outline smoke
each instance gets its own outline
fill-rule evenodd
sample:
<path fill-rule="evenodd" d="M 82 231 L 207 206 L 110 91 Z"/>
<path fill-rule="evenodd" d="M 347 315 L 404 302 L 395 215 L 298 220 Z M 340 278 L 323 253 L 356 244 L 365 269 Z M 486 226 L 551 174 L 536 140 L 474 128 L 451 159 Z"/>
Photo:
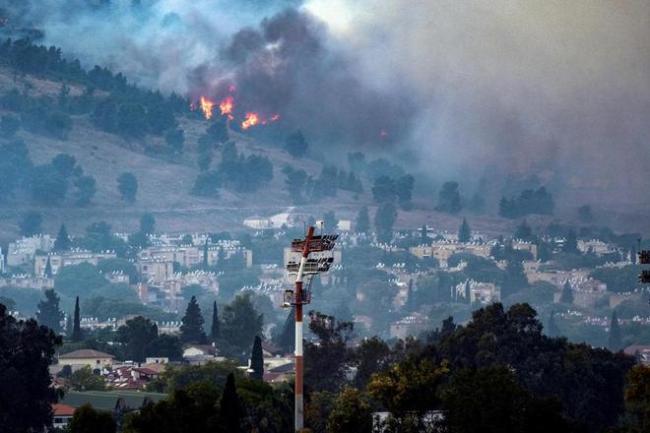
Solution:
<path fill-rule="evenodd" d="M 477 179 L 484 175 L 482 168 L 490 166 L 491 176 L 510 173 L 522 175 L 535 173 L 544 181 L 570 187 L 584 195 L 591 190 L 610 191 L 609 200 L 648 202 L 644 176 L 650 161 L 650 3 L 643 1 L 594 2 L 589 0 L 529 2 L 513 1 L 414 1 L 396 0 L 372 1 L 312 0 L 307 8 L 329 22 L 339 38 L 347 41 L 348 49 L 361 54 L 362 75 L 371 75 L 377 87 L 391 86 L 397 78 L 407 83 L 425 100 L 409 142 L 434 170 L 447 174 Z M 347 13 L 333 14 L 332 2 Z"/>
<path fill-rule="evenodd" d="M 175 0 L 142 1 L 137 9 L 125 0 L 98 6 L 87 0 L 68 0 L 64 9 L 58 0 L 40 0 L 30 8 L 20 1 L 22 18 L 45 30 L 45 41 L 62 47 L 90 66 L 97 63 L 122 72 L 139 84 L 193 96 L 205 93 L 219 98 L 232 83 L 236 86 L 238 106 L 280 113 L 285 124 L 303 128 L 314 142 L 330 145 L 379 147 L 390 155 L 410 151 L 427 171 L 442 179 L 453 177 L 465 184 L 488 177 L 527 177 L 534 174 L 544 183 L 571 190 L 585 201 L 605 198 L 612 202 L 648 202 L 644 176 L 650 161 L 650 3 L 642 0 L 595 2 L 590 0 L 530 2 L 513 1 L 335 0 L 281 1 Z"/>

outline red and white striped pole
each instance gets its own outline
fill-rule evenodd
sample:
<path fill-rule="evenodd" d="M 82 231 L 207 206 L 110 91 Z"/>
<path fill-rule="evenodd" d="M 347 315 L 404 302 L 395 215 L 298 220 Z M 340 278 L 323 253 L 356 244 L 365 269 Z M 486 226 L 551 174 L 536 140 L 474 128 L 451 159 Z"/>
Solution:
<path fill-rule="evenodd" d="M 301 259 L 295 283 L 295 381 L 295 431 L 299 432 L 304 429 L 304 409 L 303 386 L 304 361 L 303 354 L 303 275 L 309 252 L 309 245 L 314 233 L 314 227 L 310 225 L 305 241 Z"/>

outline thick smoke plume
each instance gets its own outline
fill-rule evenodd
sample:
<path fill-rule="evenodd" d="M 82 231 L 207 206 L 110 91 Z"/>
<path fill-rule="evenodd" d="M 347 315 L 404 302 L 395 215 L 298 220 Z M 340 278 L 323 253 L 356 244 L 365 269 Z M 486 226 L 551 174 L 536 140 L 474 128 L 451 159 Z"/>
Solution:
<path fill-rule="evenodd" d="M 650 158 L 650 3 L 640 0 L 594 2 L 590 0 L 530 2 L 476 0 L 464 2 L 452 0 L 325 0 L 258 2 L 215 0 L 142 0 L 136 9 L 126 0 L 112 2 L 68 0 L 64 9 L 60 1 L 43 0 L 30 4 L 19 1 L 21 18 L 45 29 L 45 42 L 60 45 L 90 65 L 98 63 L 123 72 L 138 83 L 192 96 L 207 93 L 219 98 L 232 83 L 236 86 L 239 108 L 251 107 L 281 113 L 284 123 L 305 129 L 313 141 L 350 147 L 384 143 L 383 149 L 392 154 L 410 151 L 426 170 L 442 178 L 454 177 L 466 183 L 486 177 L 524 177 L 534 174 L 545 184 L 570 189 L 587 201 L 606 199 L 610 202 L 648 204 L 645 176 Z"/>

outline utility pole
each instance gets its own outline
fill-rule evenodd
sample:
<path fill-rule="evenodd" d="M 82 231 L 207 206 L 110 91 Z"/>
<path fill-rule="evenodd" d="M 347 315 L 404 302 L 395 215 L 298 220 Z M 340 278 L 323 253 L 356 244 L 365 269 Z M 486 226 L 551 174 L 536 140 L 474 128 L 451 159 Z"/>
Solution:
<path fill-rule="evenodd" d="M 311 294 L 308 287 L 303 286 L 305 275 L 311 280 L 315 274 L 328 271 L 333 261 L 333 257 L 323 256 L 316 259 L 309 259 L 310 253 L 325 253 L 333 249 L 338 235 L 314 235 L 314 226 L 309 226 L 305 239 L 297 239 L 292 241 L 292 251 L 301 253 L 300 262 L 289 262 L 287 266 L 288 273 L 297 273 L 295 284 L 295 290 L 286 290 L 283 307 L 295 307 L 295 386 L 294 390 L 295 398 L 294 408 L 295 412 L 295 431 L 300 432 L 304 430 L 304 408 L 303 385 L 304 369 L 303 346 L 303 305 L 311 303 Z"/>

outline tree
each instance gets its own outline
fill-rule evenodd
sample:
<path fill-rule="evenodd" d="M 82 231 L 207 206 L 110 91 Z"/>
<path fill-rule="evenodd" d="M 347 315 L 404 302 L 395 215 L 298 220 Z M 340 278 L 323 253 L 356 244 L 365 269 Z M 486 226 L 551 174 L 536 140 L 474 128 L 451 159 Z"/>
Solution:
<path fill-rule="evenodd" d="M 360 391 L 352 388 L 345 388 L 337 397 L 331 412 L 327 420 L 327 433 L 370 433 L 372 430 L 372 416 L 370 406 L 363 397 Z"/>
<path fill-rule="evenodd" d="M 471 238 L 471 230 L 469 225 L 466 219 L 464 217 L 458 233 L 458 241 L 462 243 L 470 242 Z"/>
<path fill-rule="evenodd" d="M 30 188 L 32 199 L 39 204 L 50 206 L 60 204 L 65 198 L 68 187 L 67 179 L 62 175 L 51 165 L 36 166 L 32 171 L 30 179 Z"/>
<path fill-rule="evenodd" d="M 517 227 L 514 234 L 514 238 L 525 241 L 532 241 L 534 238 L 533 234 L 532 229 L 525 219 Z"/>
<path fill-rule="evenodd" d="M 40 212 L 34 211 L 30 211 L 25 214 L 19 222 L 19 227 L 21 235 L 26 236 L 32 236 L 37 234 L 42 233 L 42 216 Z"/>
<path fill-rule="evenodd" d="M 562 408 L 558 401 L 536 398 L 517 383 L 513 373 L 504 367 L 492 367 L 478 370 L 462 369 L 456 373 L 442 394 L 443 406 L 446 411 L 445 423 L 449 431 L 461 433 L 473 433 L 477 431 L 477 421 L 480 420 L 480 431 L 488 433 L 515 432 L 538 433 L 552 432 L 568 433 L 573 431 L 562 415 Z"/>
<path fill-rule="evenodd" d="M 254 342 L 252 347 L 250 361 L 250 368 L 252 371 L 249 377 L 259 380 L 263 380 L 264 366 L 264 361 L 261 338 L 259 336 L 255 336 Z"/>
<path fill-rule="evenodd" d="M 567 280 L 564 285 L 563 288 L 560 299 L 560 302 L 566 304 L 571 305 L 574 301 L 574 297 L 572 288 L 570 282 Z"/>
<path fill-rule="evenodd" d="M 559 329 L 555 320 L 555 316 L 556 312 L 552 311 L 549 316 L 549 319 L 547 327 L 546 334 L 550 337 L 558 337 L 562 334 L 561 333 Z"/>
<path fill-rule="evenodd" d="M 608 347 L 611 351 L 616 352 L 622 349 L 622 335 L 616 311 L 613 311 L 611 318 L 610 325 L 608 340 Z"/>
<path fill-rule="evenodd" d="M 395 200 L 396 194 L 396 185 L 394 180 L 388 176 L 382 175 L 375 179 L 372 189 L 373 199 L 374 197 L 375 202 L 380 204 L 392 202 Z"/>
<path fill-rule="evenodd" d="M 38 325 L 35 320 L 19 321 L 7 313 L 6 307 L 0 304 L 0 385 L 3 392 L 0 393 L 0 423 L 3 433 L 45 432 L 52 422 L 51 405 L 57 401 L 58 391 L 51 387 L 51 377 L 48 368 L 54 361 L 55 347 L 61 344 L 61 339 L 50 329 Z"/>
<path fill-rule="evenodd" d="M 303 195 L 307 181 L 309 177 L 305 170 L 300 169 L 296 170 L 287 165 L 283 168 L 283 172 L 286 176 L 285 183 L 286 188 L 293 202 L 297 204 L 302 203 L 305 198 Z"/>
<path fill-rule="evenodd" d="M 459 183 L 451 181 L 443 184 L 439 193 L 438 204 L 436 210 L 447 213 L 456 214 L 462 209 L 461 199 L 459 189 Z"/>
<path fill-rule="evenodd" d="M 285 142 L 285 148 L 287 152 L 295 158 L 300 158 L 304 156 L 307 152 L 309 146 L 307 141 L 301 131 L 296 131 L 288 136 Z"/>
<path fill-rule="evenodd" d="M 143 362 L 148 354 L 149 347 L 158 337 L 158 330 L 157 325 L 153 323 L 148 319 L 141 316 L 138 316 L 129 320 L 117 330 L 117 341 L 124 345 L 125 349 L 125 356 L 130 360 L 137 362 Z"/>
<path fill-rule="evenodd" d="M 324 214 L 323 219 L 323 223 L 326 230 L 330 230 L 331 231 L 336 229 L 338 225 L 338 219 L 337 219 L 334 211 L 329 211 Z"/>
<path fill-rule="evenodd" d="M 185 343 L 193 343 L 204 344 L 207 340 L 203 327 L 204 321 L 201 311 L 195 296 L 192 296 L 188 304 L 184 317 L 182 318 L 181 333 L 181 340 Z"/>
<path fill-rule="evenodd" d="M 147 118 L 145 109 L 142 105 L 133 103 L 127 103 L 120 106 L 117 113 L 117 130 L 119 134 L 127 138 L 142 138 L 146 133 L 147 129 Z"/>
<path fill-rule="evenodd" d="M 75 301 L 74 320 L 73 328 L 71 338 L 73 342 L 77 342 L 81 341 L 83 337 L 82 332 L 80 325 L 80 316 L 79 301 L 79 297 L 77 296 Z"/>
<path fill-rule="evenodd" d="M 75 410 L 74 414 L 70 422 L 69 429 L 70 433 L 116 433 L 116 425 L 111 414 L 109 412 L 97 411 L 89 404 L 85 404 Z"/>
<path fill-rule="evenodd" d="M 242 295 L 238 295 L 231 303 L 224 308 L 221 332 L 222 337 L 226 345 L 225 349 L 231 356 L 245 359 L 249 348 L 248 343 L 253 340 L 255 336 L 261 334 L 263 322 L 263 315 L 256 311 L 251 300 L 250 294 L 247 293 Z"/>
<path fill-rule="evenodd" d="M 241 433 L 242 431 L 241 425 L 242 411 L 241 405 L 235 385 L 234 375 L 230 372 L 227 377 L 226 381 L 220 402 L 220 407 L 219 416 L 224 432 L 233 433 Z"/>
<path fill-rule="evenodd" d="M 347 344 L 351 338 L 355 327 L 352 322 L 337 321 L 334 317 L 315 311 L 309 311 L 309 330 L 317 337 L 317 341 L 305 341 L 305 380 L 314 390 L 331 392 L 338 391 L 344 379 L 344 368 L 348 355 Z"/>
<path fill-rule="evenodd" d="M 627 387 L 625 391 L 625 403 L 628 422 L 629 433 L 640 433 L 650 431 L 650 392 L 647 391 L 650 389 L 650 368 L 644 365 L 636 365 L 630 370 L 627 380 Z"/>
<path fill-rule="evenodd" d="M 370 229 L 370 223 L 368 211 L 368 208 L 365 206 L 360 209 L 360 210 L 357 216 L 355 227 L 357 233 L 367 233 Z"/>
<path fill-rule="evenodd" d="M 212 153 L 208 151 L 206 152 L 200 152 L 198 155 L 197 160 L 197 164 L 201 172 L 205 172 L 209 169 L 212 162 Z"/>
<path fill-rule="evenodd" d="M 118 188 L 122 200 L 131 203 L 135 202 L 138 188 L 138 184 L 137 179 L 133 173 L 128 172 L 124 172 L 117 178 Z"/>
<path fill-rule="evenodd" d="M 53 277 L 53 273 L 51 263 L 49 255 L 46 262 L 46 265 L 43 274 L 45 278 L 51 278 Z"/>
<path fill-rule="evenodd" d="M 68 235 L 66 228 L 64 224 L 62 224 L 59 230 L 53 246 L 53 250 L 58 252 L 63 251 L 70 249 L 71 245 L 71 241 Z"/>
<path fill-rule="evenodd" d="M 374 222 L 378 240 L 387 243 L 391 241 L 393 236 L 393 226 L 397 218 L 397 210 L 393 203 L 385 203 L 380 205 L 376 212 Z"/>
<path fill-rule="evenodd" d="M 144 213 L 140 220 L 140 232 L 147 234 L 153 234 L 155 231 L 155 225 L 156 221 L 153 215 L 149 213 Z"/>
<path fill-rule="evenodd" d="M 397 179 L 395 183 L 395 190 L 399 204 L 401 208 L 407 210 L 412 207 L 411 198 L 412 200 L 412 192 L 414 185 L 414 180 L 413 176 L 409 175 L 405 175 Z"/>
<path fill-rule="evenodd" d="M 574 229 L 570 229 L 566 237 L 562 250 L 567 253 L 575 254 L 579 253 L 577 246 L 577 235 Z"/>
<path fill-rule="evenodd" d="M 75 180 L 74 184 L 77 189 L 75 195 L 76 199 L 75 201 L 78 206 L 84 206 L 88 205 L 94 196 L 96 192 L 96 181 L 94 177 L 90 176 L 82 176 Z"/>
<path fill-rule="evenodd" d="M 75 391 L 103 391 L 105 388 L 105 382 L 103 378 L 96 373 L 95 375 L 90 366 L 87 365 L 71 374 L 70 385 Z"/>
<path fill-rule="evenodd" d="M 38 305 L 38 311 L 36 315 L 37 320 L 41 325 L 46 326 L 51 329 L 56 333 L 60 333 L 62 329 L 60 323 L 64 317 L 64 313 L 60 310 L 59 305 L 60 299 L 54 290 L 50 289 L 44 292 L 45 300 L 40 301 Z"/>
<path fill-rule="evenodd" d="M 185 139 L 184 130 L 182 129 L 173 129 L 168 131 L 165 135 L 165 140 L 168 145 L 173 151 L 175 153 L 182 153 L 184 143 Z"/>
<path fill-rule="evenodd" d="M 293 349 L 295 341 L 295 310 L 291 308 L 283 325 L 281 331 L 274 336 L 274 342 L 286 353 L 290 353 Z"/>
<path fill-rule="evenodd" d="M 213 305 L 212 318 L 210 330 L 210 337 L 213 342 L 217 341 L 220 337 L 220 321 L 218 315 L 218 309 L 217 302 L 214 300 Z M 206 243 L 207 246 L 207 240 Z"/>
<path fill-rule="evenodd" d="M 505 271 L 504 280 L 502 284 L 502 291 L 501 295 L 504 299 L 513 294 L 525 288 L 529 285 L 526 275 L 524 271 L 522 262 L 516 259 L 510 259 L 507 263 Z"/>

